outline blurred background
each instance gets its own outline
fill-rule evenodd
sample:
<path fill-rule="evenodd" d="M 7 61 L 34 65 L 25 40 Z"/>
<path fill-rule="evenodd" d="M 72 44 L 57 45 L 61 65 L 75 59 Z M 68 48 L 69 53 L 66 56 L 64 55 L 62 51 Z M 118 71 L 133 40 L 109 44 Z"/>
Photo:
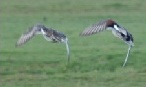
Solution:
<path fill-rule="evenodd" d="M 145 43 L 146 41 L 142 39 L 145 38 L 146 26 L 146 0 L 1 0 L 0 3 L 0 87 L 98 87 L 146 87 L 146 57 L 145 59 L 146 52 Z M 87 37 L 80 37 L 79 34 L 81 32 L 87 27 L 97 22 L 109 18 L 111 18 L 124 27 L 133 35 L 134 39 L 135 46 L 131 50 L 128 61 L 126 67 L 122 68 L 123 63 L 126 55 L 128 46 L 122 41 L 112 35 L 111 31 L 107 31 L 103 32 Z M 64 44 L 53 44 L 47 41 L 39 34 L 23 46 L 19 48 L 15 48 L 15 44 L 21 35 L 23 33 L 30 27 L 38 23 L 41 23 L 48 27 L 55 29 L 61 32 L 64 32 L 69 39 L 69 41 L 71 52 L 71 60 L 69 64 L 67 64 L 66 49 Z"/>

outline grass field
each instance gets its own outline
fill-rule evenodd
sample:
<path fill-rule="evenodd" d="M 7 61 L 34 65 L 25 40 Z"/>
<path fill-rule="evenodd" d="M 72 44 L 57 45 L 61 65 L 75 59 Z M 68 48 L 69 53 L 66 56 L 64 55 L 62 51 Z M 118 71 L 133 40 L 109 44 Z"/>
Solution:
<path fill-rule="evenodd" d="M 0 3 L 0 87 L 146 87 L 146 51 L 145 44 L 146 42 L 144 38 L 146 37 L 145 33 L 146 31 L 146 0 L 81 0 L 18 0 L 1 0 Z M 111 31 L 107 31 L 88 37 L 79 37 L 79 33 L 83 30 L 90 25 L 107 18 L 111 18 L 117 21 L 119 24 L 124 26 L 127 30 L 133 34 L 135 46 L 132 49 L 127 63 L 125 68 L 121 68 L 123 63 L 126 55 L 128 46 L 123 42 L 111 34 Z M 42 23 L 59 31 L 64 32 L 68 36 L 71 52 L 71 61 L 69 65 L 67 65 L 66 49 L 64 44 L 53 44 L 47 41 L 40 35 L 37 36 L 20 48 L 16 48 L 15 45 L 16 42 L 22 33 L 29 27 L 37 23 Z"/>

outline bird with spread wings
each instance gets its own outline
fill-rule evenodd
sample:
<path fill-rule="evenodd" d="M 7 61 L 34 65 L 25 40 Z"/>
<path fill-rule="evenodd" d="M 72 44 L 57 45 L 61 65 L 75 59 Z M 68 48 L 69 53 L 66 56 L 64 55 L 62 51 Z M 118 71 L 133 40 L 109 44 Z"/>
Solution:
<path fill-rule="evenodd" d="M 108 20 L 104 20 L 92 25 L 87 28 L 82 32 L 79 34 L 82 36 L 87 36 L 101 32 L 105 30 L 111 30 L 114 35 L 115 36 L 122 40 L 127 44 L 128 44 L 129 48 L 128 49 L 127 55 L 124 62 L 123 67 L 125 66 L 126 62 L 127 62 L 131 47 L 135 46 L 134 45 L 133 40 L 134 42 L 133 38 L 132 34 L 131 34 L 124 28 L 118 24 L 113 20 L 111 19 L 106 19 Z"/>
<path fill-rule="evenodd" d="M 65 43 L 67 52 L 68 63 L 70 59 L 70 51 L 68 43 L 68 38 L 62 33 L 58 31 L 51 28 L 48 28 L 46 27 L 42 24 L 37 24 L 31 27 L 24 33 L 23 33 L 16 43 L 16 47 L 19 47 L 23 45 L 31 39 L 36 35 L 38 34 L 42 34 L 47 41 L 50 41 L 54 43 L 62 43 L 60 42 Z"/>

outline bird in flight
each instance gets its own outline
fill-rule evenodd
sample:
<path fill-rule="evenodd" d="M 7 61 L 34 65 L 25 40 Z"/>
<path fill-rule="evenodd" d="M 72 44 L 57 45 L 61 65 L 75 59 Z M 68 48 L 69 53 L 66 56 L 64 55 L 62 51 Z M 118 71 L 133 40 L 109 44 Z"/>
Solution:
<path fill-rule="evenodd" d="M 79 34 L 82 36 L 87 36 L 98 33 L 99 32 L 101 32 L 105 30 L 111 30 L 114 35 L 115 36 L 122 40 L 127 44 L 128 44 L 129 47 L 128 50 L 125 60 L 123 64 L 123 68 L 124 67 L 128 59 L 129 54 L 131 49 L 134 45 L 133 41 L 134 41 L 132 34 L 131 34 L 123 27 L 118 24 L 117 25 L 117 21 L 116 23 L 115 21 L 111 19 L 106 19 L 108 20 L 103 20 L 97 23 L 92 25 L 87 28 L 82 32 Z"/>
<path fill-rule="evenodd" d="M 58 31 L 51 28 L 48 28 L 46 27 L 42 24 L 37 24 L 31 27 L 24 33 L 23 33 L 16 43 L 16 47 L 20 47 L 21 46 L 27 42 L 31 39 L 36 35 L 38 34 L 42 34 L 44 38 L 48 41 L 50 41 L 54 43 L 61 43 L 61 42 L 65 44 L 66 46 L 67 53 L 68 63 L 70 59 L 70 51 L 68 43 L 68 38 L 62 33 Z"/>

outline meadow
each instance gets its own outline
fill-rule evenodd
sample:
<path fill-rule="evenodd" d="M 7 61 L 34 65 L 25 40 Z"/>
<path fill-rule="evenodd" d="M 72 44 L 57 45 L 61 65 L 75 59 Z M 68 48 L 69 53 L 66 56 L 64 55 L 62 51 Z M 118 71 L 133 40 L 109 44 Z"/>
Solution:
<path fill-rule="evenodd" d="M 144 38 L 146 37 L 145 33 L 146 31 L 146 0 L 1 0 L 0 3 L 0 87 L 146 87 L 146 51 L 145 44 L 146 42 Z M 80 37 L 79 34 L 81 32 L 87 27 L 99 21 L 107 18 L 111 18 L 127 29 L 132 34 L 134 38 L 134 42 L 135 46 L 132 48 L 126 67 L 122 67 L 127 51 L 128 47 L 125 43 L 112 35 L 111 31 L 107 31 L 100 33 L 87 37 Z M 69 64 L 67 64 L 66 50 L 64 44 L 55 44 L 48 42 L 40 35 L 35 36 L 34 38 L 24 45 L 16 49 L 15 44 L 19 37 L 30 27 L 37 23 L 41 23 L 48 27 L 52 28 L 65 33 L 68 38 L 71 52 L 71 59 Z"/>

